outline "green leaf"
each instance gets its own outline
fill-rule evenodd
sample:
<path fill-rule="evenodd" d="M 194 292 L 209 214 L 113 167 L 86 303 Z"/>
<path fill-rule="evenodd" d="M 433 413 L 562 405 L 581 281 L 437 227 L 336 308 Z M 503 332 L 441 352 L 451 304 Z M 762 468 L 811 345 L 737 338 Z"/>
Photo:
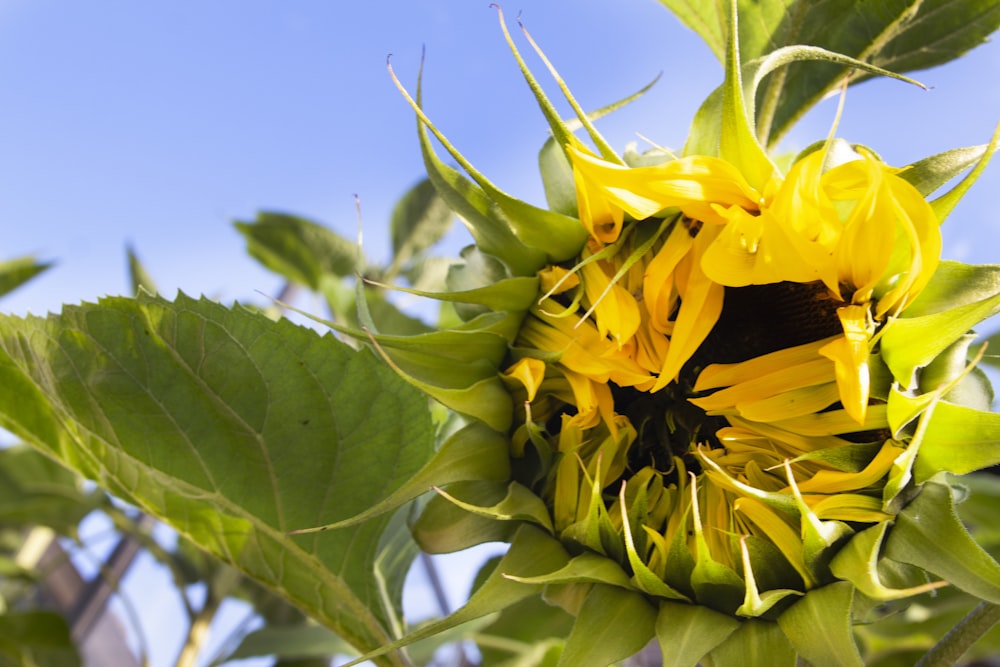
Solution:
<path fill-rule="evenodd" d="M 740 622 L 732 617 L 699 605 L 694 605 L 665 601 L 660 603 L 656 624 L 656 633 L 664 660 L 663 667 L 695 667 L 707 655 L 723 642 L 740 627 Z"/>
<path fill-rule="evenodd" d="M 741 97 L 747 99 L 753 98 L 767 76 L 794 63 L 833 63 L 875 75 L 892 77 L 917 85 L 922 85 L 911 79 L 846 56 L 816 47 L 804 46 L 785 46 L 743 66 L 741 76 L 744 91 Z M 734 101 L 738 96 L 732 83 L 727 82 L 711 93 L 696 113 L 685 149 L 685 154 L 715 155 L 719 153 L 724 128 L 734 123 L 729 117 L 739 112 L 740 107 L 733 105 L 725 107 L 727 97 Z M 823 146 L 825 142 L 819 142 L 801 152 L 801 156 Z M 746 108 L 745 114 L 752 125 L 755 118 L 755 110 Z M 749 142 L 750 137 L 744 132 L 744 141 Z"/>
<path fill-rule="evenodd" d="M 898 176 L 912 184 L 923 196 L 927 197 L 950 180 L 975 165 L 981 160 L 987 149 L 987 144 L 977 146 L 954 149 L 925 158 L 909 165 L 899 172 Z"/>
<path fill-rule="evenodd" d="M 943 259 L 939 264 L 932 278 L 916 299 L 908 305 L 902 314 L 902 318 L 913 318 L 942 312 L 958 306 L 968 305 L 1000 294 L 1000 265 L 971 265 Z"/>
<path fill-rule="evenodd" d="M 469 502 L 451 489 L 447 491 L 438 489 L 438 494 L 468 512 L 487 518 L 500 521 L 529 521 L 551 532 L 553 530 L 550 515 L 543 501 L 529 489 L 515 481 L 508 483 L 482 482 L 484 484 L 494 486 L 496 499 L 491 506 Z"/>
<path fill-rule="evenodd" d="M 1000 414 L 944 402 L 938 402 L 919 444 L 919 450 L 914 465 L 915 480 L 920 483 L 942 471 L 963 474 L 1000 464 Z"/>
<path fill-rule="evenodd" d="M 896 72 L 906 72 L 925 69 L 953 60 L 984 41 L 1000 24 L 1000 6 L 990 0 L 888 0 L 884 2 L 852 2 L 848 8 L 838 0 L 739 0 L 740 48 L 744 63 L 784 46 L 797 44 L 817 46 Z M 847 70 L 844 66 L 804 63 L 790 66 L 767 81 L 758 95 L 758 134 L 766 145 L 773 146 L 797 119 L 838 85 Z M 699 34 L 722 63 L 726 52 L 726 3 L 695 0 L 659 0 L 686 25 Z M 854 73 L 852 83 L 868 78 L 866 74 Z"/>
<path fill-rule="evenodd" d="M 256 657 L 272 656 L 279 659 L 299 659 L 337 655 L 356 655 L 356 649 L 325 627 L 309 624 L 290 626 L 268 626 L 247 634 L 233 652 L 214 664 Z"/>
<path fill-rule="evenodd" d="M 538 277 L 515 277 L 500 280 L 493 284 L 473 289 L 455 292 L 430 292 L 400 287 L 393 288 L 401 292 L 448 302 L 486 306 L 488 310 L 496 312 L 509 312 L 526 311 L 535 300 L 538 294 Z"/>
<path fill-rule="evenodd" d="M 910 384 L 916 370 L 929 364 L 947 348 L 964 335 L 977 324 L 1000 311 L 1000 292 L 988 298 L 940 312 L 916 317 L 907 317 L 893 320 L 884 327 L 882 339 L 882 356 L 895 378 L 905 386 Z"/>
<path fill-rule="evenodd" d="M 98 492 L 84 492 L 79 477 L 51 459 L 24 445 L 19 445 L 0 450 L 0 524 L 33 525 L 45 525 L 64 535 L 74 535 L 78 524 L 85 516 L 105 502 L 105 496 Z"/>
<path fill-rule="evenodd" d="M 612 586 L 597 584 L 589 592 L 581 608 L 562 654 L 559 665 L 573 667 L 586 664 L 597 665 L 609 665 L 639 652 L 654 637 L 657 611 L 642 594 Z"/>
<path fill-rule="evenodd" d="M 568 555 L 559 542 L 541 530 L 529 524 L 523 524 L 514 535 L 510 547 L 495 569 L 472 595 L 463 607 L 444 618 L 424 626 L 400 639 L 382 646 L 345 666 L 351 667 L 364 661 L 384 655 L 418 641 L 434 636 L 464 623 L 497 612 L 538 593 L 538 587 L 511 580 L 508 575 L 528 577 L 559 569 L 568 559 Z"/>
<path fill-rule="evenodd" d="M 481 246 L 484 251 L 495 254 L 520 275 L 529 275 L 535 271 L 523 272 L 519 269 L 537 261 L 564 261 L 576 256 L 586 240 L 587 232 L 577 219 L 558 212 L 533 206 L 513 197 L 501 190 L 474 168 L 434 125 L 401 84 L 396 85 L 417 114 L 420 124 L 421 143 L 430 178 L 449 205 L 477 232 L 499 233 L 497 246 L 491 243 L 492 248 Z M 449 173 L 441 170 L 427 135 L 428 129 L 475 182 L 476 188 L 452 169 Z M 515 256 L 521 244 L 532 251 L 532 260 L 527 263 Z M 467 218 L 466 211 L 472 208 L 475 218 Z M 444 188 L 438 186 L 445 176 Z M 536 264 L 533 269 L 540 268 L 542 264 Z"/>
<path fill-rule="evenodd" d="M 132 294 L 137 294 L 142 290 L 155 295 L 158 291 L 154 282 L 151 276 L 143 265 L 132 247 L 128 245 L 127 254 L 128 270 Z"/>
<path fill-rule="evenodd" d="M 0 296 L 7 294 L 51 267 L 53 263 L 45 262 L 39 262 L 31 255 L 0 262 Z"/>
<path fill-rule="evenodd" d="M 517 526 L 513 524 L 470 512 L 444 497 L 437 494 L 429 500 L 412 526 L 413 535 L 422 550 L 432 554 L 454 553 L 480 544 L 509 540 Z M 483 503 L 498 502 L 502 497 L 502 490 L 495 484 L 472 482 L 459 482 L 452 487 L 455 492 L 472 501 Z"/>
<path fill-rule="evenodd" d="M 294 532 L 301 534 L 342 528 L 360 523 L 394 510 L 435 487 L 473 480 L 483 482 L 502 482 L 508 480 L 510 475 L 509 444 L 504 436 L 479 422 L 473 422 L 463 427 L 448 437 L 434 455 L 421 470 L 414 473 L 392 494 L 358 514 L 334 524 L 302 529 Z"/>
<path fill-rule="evenodd" d="M 540 645 L 563 639 L 570 634 L 574 618 L 561 609 L 548 604 L 539 597 L 530 597 L 503 610 L 496 619 L 473 636 L 482 657 L 482 665 L 508 665 L 503 661 L 512 657 L 528 660 L 538 649 Z M 525 667 L 538 664 L 535 662 L 515 663 Z"/>
<path fill-rule="evenodd" d="M 1000 476 L 987 472 L 964 475 L 960 482 L 962 487 L 968 490 L 968 495 L 957 508 L 963 524 L 967 526 L 977 542 L 992 553 L 1000 552 L 1000 524 L 996 520 L 996 509 L 1000 504 Z"/>
<path fill-rule="evenodd" d="M 731 163 L 744 175 L 750 185 L 762 191 L 773 175 L 775 168 L 754 133 L 752 104 L 748 113 L 742 78 L 742 63 L 738 33 L 739 13 L 737 9 L 737 0 L 730 0 L 727 18 L 727 45 L 724 63 L 725 69 L 721 107 L 719 147 L 719 156 Z"/>
<path fill-rule="evenodd" d="M 961 336 L 919 372 L 918 390 L 922 393 L 933 392 L 943 387 L 952 387 L 941 397 L 945 401 L 980 410 L 989 410 L 993 401 L 993 393 L 989 381 L 981 371 L 977 373 L 978 369 L 969 369 L 970 361 L 970 346 L 977 337 L 976 333 L 969 333 Z"/>
<path fill-rule="evenodd" d="M 854 640 L 851 611 L 853 602 L 854 588 L 849 582 L 839 581 L 808 592 L 778 617 L 778 624 L 799 655 L 817 667 L 845 667 L 851 665 L 864 666 Z"/>
<path fill-rule="evenodd" d="M 933 212 L 939 221 L 943 221 L 947 218 L 958 203 L 972 187 L 985 170 L 992 157 L 993 153 L 1000 147 L 1000 123 L 998 123 L 990 142 L 981 158 L 970 172 L 965 175 L 958 183 L 947 192 L 930 202 Z"/>
<path fill-rule="evenodd" d="M 430 180 L 425 178 L 407 192 L 396 204 L 393 210 L 390 222 L 390 230 L 393 254 L 393 259 L 386 278 L 388 280 L 413 257 L 437 243 L 453 223 L 454 214 L 437 192 Z"/>
<path fill-rule="evenodd" d="M 888 558 L 920 567 L 978 598 L 995 603 L 1000 602 L 1000 566 L 969 534 L 955 513 L 954 490 L 946 484 L 933 480 L 924 484 L 918 496 L 899 514 L 886 542 L 885 554 Z"/>
<path fill-rule="evenodd" d="M 1000 368 L 1000 331 L 986 338 L 984 342 L 987 346 L 986 352 L 982 358 L 982 362 L 994 368 Z"/>
<path fill-rule="evenodd" d="M 795 667 L 797 660 L 795 651 L 785 635 L 776 623 L 767 621 L 749 620 L 741 623 L 739 627 L 710 654 L 712 667 L 743 667 L 747 665 L 767 665 L 771 667 Z"/>
<path fill-rule="evenodd" d="M 58 613 L 39 611 L 0 614 L 0 667 L 77 667 L 82 664 L 76 649 L 70 637 L 69 629 L 64 619 Z"/>
<path fill-rule="evenodd" d="M 482 421 L 498 432 L 504 432 L 509 428 L 513 413 L 511 398 L 500 377 L 496 366 L 507 346 L 506 338 L 487 330 L 461 329 L 432 332 L 416 336 L 375 336 L 379 350 L 402 377 L 422 391 L 454 410 Z"/>
<path fill-rule="evenodd" d="M 937 587 L 937 584 L 929 584 L 925 581 L 918 585 L 905 588 L 891 588 L 885 583 L 879 566 L 887 561 L 881 557 L 883 541 L 891 522 L 883 521 L 860 532 L 851 538 L 838 552 L 830 564 L 830 570 L 838 579 L 849 581 L 863 594 L 874 600 L 885 601 L 907 598 Z"/>
<path fill-rule="evenodd" d="M 531 276 L 546 263 L 545 253 L 536 248 L 530 248 L 519 240 L 509 226 L 503 214 L 482 189 L 455 169 L 442 162 L 433 149 L 426 129 L 421 122 L 419 129 L 420 142 L 426 170 L 432 183 L 451 209 L 457 213 L 472 235 L 476 245 L 482 252 L 502 260 L 514 275 Z"/>
<path fill-rule="evenodd" d="M 328 524 L 357 514 L 395 492 L 432 454 L 433 430 L 425 399 L 367 352 L 357 352 L 339 342 L 283 320 L 275 323 L 256 313 L 181 296 L 175 303 L 144 294 L 137 299 L 108 298 L 95 305 L 66 307 L 60 316 L 0 319 L 0 423 L 40 449 L 169 524 L 197 544 L 274 589 L 364 651 L 391 639 L 371 568 L 388 515 L 329 535 L 290 537 L 293 528 Z"/>
<path fill-rule="evenodd" d="M 427 333 L 434 330 L 424 322 L 403 312 L 393 303 L 388 300 L 384 290 L 377 288 L 366 288 L 363 292 L 368 312 L 377 329 L 388 334 L 406 336 Z M 327 275 L 321 282 L 320 290 L 337 321 L 350 328 L 360 330 L 365 326 L 358 314 L 358 291 L 354 285 L 338 277 Z"/>
<path fill-rule="evenodd" d="M 635 589 L 628 576 L 617 563 L 608 558 L 589 551 L 585 551 L 567 562 L 564 567 L 554 571 L 533 577 L 522 577 L 515 580 L 536 584 L 598 583 L 619 587 L 628 590 Z"/>
<path fill-rule="evenodd" d="M 269 269 L 297 283 L 307 286 L 313 290 L 319 290 L 324 275 L 344 277 L 355 273 L 359 255 L 358 246 L 325 226 L 301 217 L 275 212 L 259 212 L 253 222 L 235 222 L 236 229 L 246 238 L 248 253 Z"/>
<path fill-rule="evenodd" d="M 540 171 L 547 203 L 550 209 L 569 216 L 578 216 L 578 211 L 575 185 L 572 166 L 569 161 L 562 146 L 553 137 L 549 137 L 543 145 L 538 157 Z"/>

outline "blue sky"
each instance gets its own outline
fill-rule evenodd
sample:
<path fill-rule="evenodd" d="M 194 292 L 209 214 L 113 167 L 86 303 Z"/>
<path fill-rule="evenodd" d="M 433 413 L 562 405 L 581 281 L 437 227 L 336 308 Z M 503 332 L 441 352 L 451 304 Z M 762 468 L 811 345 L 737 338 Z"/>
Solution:
<path fill-rule="evenodd" d="M 495 13 L 485 1 L 214 0 L 210 2 L 103 0 L 0 0 L 0 230 L 0 260 L 31 253 L 58 266 L 0 302 L 4 312 L 44 314 L 68 303 L 128 292 L 124 246 L 132 243 L 163 292 L 261 301 L 257 291 L 274 294 L 282 283 L 247 257 L 232 220 L 249 219 L 260 209 L 288 211 L 327 223 L 351 237 L 357 226 L 353 195 L 360 196 L 368 255 L 385 259 L 387 222 L 393 203 L 423 174 L 413 115 L 385 72 L 388 53 L 401 79 L 413 90 L 422 47 L 426 45 L 425 98 L 427 113 L 472 162 L 509 192 L 535 203 L 543 199 L 534 158 L 547 129 L 502 39 Z M 662 72 L 664 77 L 646 97 L 599 124 L 617 149 L 643 135 L 662 145 L 680 147 L 699 102 L 722 80 L 722 69 L 707 48 L 654 0 L 525 0 L 504 4 L 510 20 L 519 13 L 586 108 L 595 108 L 634 92 Z M 1000 47 L 992 42 L 959 62 L 915 75 L 933 89 L 928 92 L 885 79 L 850 90 L 839 135 L 874 147 L 889 163 L 901 165 L 950 148 L 987 142 L 1000 115 Z M 1000 218 L 992 197 L 1000 191 L 1000 165 L 993 166 L 945 225 L 945 257 L 980 263 L 1000 262 Z M 786 148 L 797 149 L 826 136 L 836 104 L 831 99 L 818 106 L 789 137 Z M 450 241 L 453 251 L 465 242 L 460 234 Z"/>
<path fill-rule="evenodd" d="M 425 104 L 432 118 L 474 163 L 514 195 L 541 201 L 534 154 L 545 136 L 545 125 L 505 46 L 488 2 L 372 0 L 366 2 L 219 0 L 210 3 L 110 0 L 71 4 L 54 0 L 4 0 L 0 5 L 0 91 L 4 112 L 0 132 L 0 213 L 3 259 L 33 252 L 58 266 L 0 303 L 10 313 L 57 311 L 60 304 L 127 292 L 124 246 L 131 242 L 167 296 L 178 290 L 224 298 L 260 299 L 255 290 L 273 293 L 281 283 L 248 258 L 231 221 L 251 218 L 258 209 L 286 210 L 322 221 L 353 237 L 356 227 L 353 194 L 360 195 L 368 254 L 385 257 L 384 231 L 391 205 L 422 173 L 412 114 L 385 72 L 388 53 L 403 81 L 413 88 L 422 45 L 427 47 Z M 693 110 L 721 78 L 721 69 L 704 45 L 654 0 L 526 0 L 506 8 L 510 19 L 519 12 L 586 107 L 593 108 L 629 94 L 663 71 L 663 78 L 645 98 L 600 124 L 619 149 L 640 133 L 665 146 L 682 145 Z M 990 43 L 959 62 L 918 75 L 934 89 L 926 92 L 886 79 L 850 91 L 841 135 L 874 146 L 890 163 L 903 164 L 944 149 L 986 142 L 1000 114 L 1000 48 Z M 1000 169 L 993 168 L 946 225 L 946 256 L 980 262 L 991 262 L 1000 222 L 989 203 L 1000 186 Z M 789 148 L 800 147 L 826 135 L 835 107 L 832 100 L 820 105 L 788 140 Z"/>

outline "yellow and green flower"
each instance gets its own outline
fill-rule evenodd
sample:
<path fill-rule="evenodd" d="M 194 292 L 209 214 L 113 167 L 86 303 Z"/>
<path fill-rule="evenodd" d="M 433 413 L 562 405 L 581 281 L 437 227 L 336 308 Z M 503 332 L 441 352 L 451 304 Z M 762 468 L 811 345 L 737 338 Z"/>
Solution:
<path fill-rule="evenodd" d="M 511 541 L 510 551 L 464 609 L 399 644 L 520 601 L 538 592 L 576 617 L 559 664 L 604 664 L 624 659 L 656 638 L 667 664 L 743 665 L 766 653 L 766 664 L 863 664 L 852 627 L 879 617 L 886 604 L 950 585 L 1000 605 L 1000 567 L 972 541 L 953 513 L 958 475 L 1000 463 L 1000 419 L 990 411 L 970 329 L 1000 309 L 997 270 L 942 261 L 940 224 L 988 159 L 998 140 L 979 150 L 979 164 L 954 191 L 933 200 L 930 193 L 965 168 L 944 155 L 902 169 L 885 164 L 874 151 L 832 137 L 808 149 L 781 171 L 754 136 L 734 37 L 729 44 L 725 82 L 691 132 L 718 136 L 717 151 L 675 155 L 657 148 L 642 156 L 615 154 L 566 92 L 593 149 L 560 120 L 507 35 L 507 39 L 553 130 L 542 157 L 547 185 L 571 186 L 576 201 L 554 198 L 552 209 L 535 208 L 504 193 L 470 165 L 411 101 L 421 121 L 421 142 L 430 179 L 477 239 L 444 299 L 459 304 L 464 323 L 418 341 L 374 336 L 380 351 L 403 375 L 466 419 L 404 496 L 428 481 L 440 487 L 413 528 L 427 551 L 449 551 L 496 539 Z M 427 130 L 434 133 L 472 180 L 436 157 Z M 814 50 L 790 51 L 789 60 L 814 58 Z M 890 74 L 854 60 L 851 65 L 875 74 Z"/>

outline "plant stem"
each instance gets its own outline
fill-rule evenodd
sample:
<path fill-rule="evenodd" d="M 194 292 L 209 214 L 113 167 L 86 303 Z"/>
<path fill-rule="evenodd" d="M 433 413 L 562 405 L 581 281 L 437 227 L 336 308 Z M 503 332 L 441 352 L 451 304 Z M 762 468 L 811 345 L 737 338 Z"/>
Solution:
<path fill-rule="evenodd" d="M 175 667 L 194 667 L 201 651 L 207 639 L 211 625 L 221 605 L 229 594 L 237 587 L 242 575 L 236 569 L 223 565 L 206 583 L 206 595 L 202 607 L 190 621 L 188 632 L 181 650 L 175 663 Z"/>
<path fill-rule="evenodd" d="M 916 667 L 944 667 L 954 665 L 973 645 L 977 641 L 1000 620 L 1000 605 L 983 601 L 971 611 L 954 627 L 917 663 Z"/>

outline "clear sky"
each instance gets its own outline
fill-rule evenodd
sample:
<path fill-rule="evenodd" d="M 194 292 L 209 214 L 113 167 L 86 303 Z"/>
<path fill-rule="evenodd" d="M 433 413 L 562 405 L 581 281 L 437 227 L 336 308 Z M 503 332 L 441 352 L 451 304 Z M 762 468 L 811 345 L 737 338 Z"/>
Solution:
<path fill-rule="evenodd" d="M 488 1 L 452 0 L 215 0 L 208 2 L 165 0 L 0 0 L 0 260 L 31 253 L 58 265 L 0 302 L 5 312 L 42 314 L 68 303 L 128 292 L 124 246 L 132 243 L 165 296 L 180 289 L 190 294 L 261 301 L 256 292 L 275 293 L 282 282 L 247 257 L 232 220 L 249 219 L 260 209 L 280 210 L 320 220 L 352 238 L 357 227 L 353 196 L 360 196 L 368 255 L 385 259 L 387 222 L 393 203 L 423 173 L 413 115 L 385 72 L 388 53 L 403 82 L 413 90 L 422 47 L 426 45 L 425 98 L 427 113 L 471 161 L 508 192 L 537 203 L 543 201 L 535 157 L 547 129 L 506 47 Z M 646 97 L 598 124 L 617 149 L 641 134 L 661 145 L 681 147 L 695 109 L 722 78 L 722 69 L 706 47 L 654 0 L 522 0 L 503 4 L 511 21 L 518 12 L 585 106 L 593 109 L 633 93 L 662 71 L 664 77 Z M 900 166 L 948 148 L 986 143 L 1000 117 L 1000 46 L 991 42 L 959 62 L 915 75 L 933 89 L 927 92 L 890 80 L 872 81 L 849 91 L 840 136 L 873 147 L 889 162 Z M 980 263 L 1000 262 L 1000 217 L 992 197 L 1000 192 L 1000 163 L 993 166 L 945 225 L 945 257 Z M 791 150 L 826 136 L 836 105 L 831 99 L 812 112 L 786 142 Z"/>

